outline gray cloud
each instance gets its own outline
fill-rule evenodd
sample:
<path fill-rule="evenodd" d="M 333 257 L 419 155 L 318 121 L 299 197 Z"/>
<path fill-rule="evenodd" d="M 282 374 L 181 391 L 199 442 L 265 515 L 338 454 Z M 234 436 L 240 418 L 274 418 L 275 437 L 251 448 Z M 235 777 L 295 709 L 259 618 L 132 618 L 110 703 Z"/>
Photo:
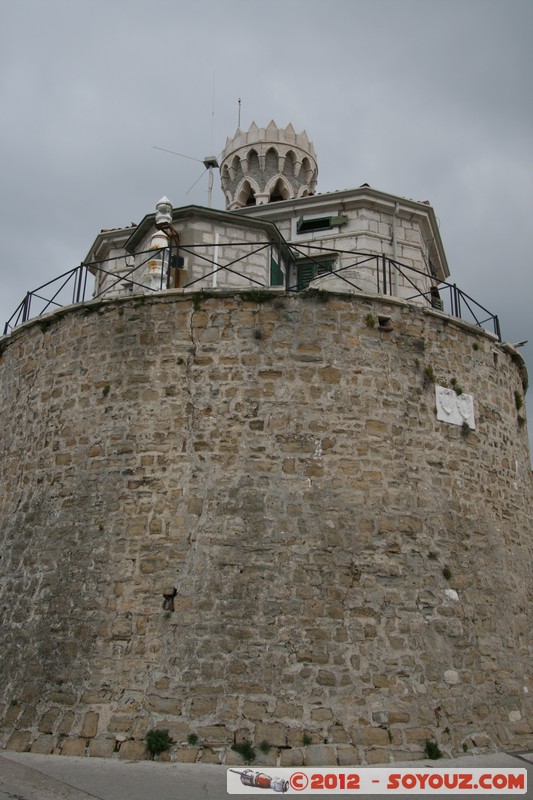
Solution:
<path fill-rule="evenodd" d="M 20 0 L 3 4 L 0 37 L 0 98 L 3 114 L 0 136 L 2 167 L 0 187 L 0 313 L 4 322 L 27 290 L 80 262 L 100 229 L 137 222 L 166 193 L 175 205 L 206 202 L 206 180 L 187 191 L 201 174 L 203 165 L 152 149 L 155 144 L 201 159 L 211 151 L 219 152 L 237 127 L 237 98 L 242 97 L 242 125 L 291 122 L 314 140 L 319 160 L 319 192 L 356 186 L 363 182 L 403 196 L 430 200 L 435 207 L 454 281 L 500 316 L 504 339 L 532 339 L 523 352 L 533 370 L 533 334 L 530 309 L 533 293 L 529 240 L 533 203 L 533 112 L 530 100 L 533 62 L 530 34 L 533 22 L 533 5 L 527 0 L 448 0 L 444 3 L 415 0 L 289 0 L 240 0 L 181 2 L 162 0 Z M 214 202 L 223 205 L 219 190 Z"/>

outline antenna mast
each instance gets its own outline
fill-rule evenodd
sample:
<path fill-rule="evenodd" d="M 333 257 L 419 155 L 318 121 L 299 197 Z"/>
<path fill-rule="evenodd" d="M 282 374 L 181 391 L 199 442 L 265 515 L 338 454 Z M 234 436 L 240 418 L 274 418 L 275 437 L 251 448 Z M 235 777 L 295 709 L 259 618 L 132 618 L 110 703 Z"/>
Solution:
<path fill-rule="evenodd" d="M 241 116 L 241 98 L 239 98 L 238 101 L 238 128 L 240 128 Z"/>
<path fill-rule="evenodd" d="M 219 166 L 218 162 L 215 156 L 207 156 L 203 161 L 204 165 L 209 172 L 208 179 L 208 207 L 211 208 L 212 204 L 213 175 L 213 168 L 218 168 Z"/>

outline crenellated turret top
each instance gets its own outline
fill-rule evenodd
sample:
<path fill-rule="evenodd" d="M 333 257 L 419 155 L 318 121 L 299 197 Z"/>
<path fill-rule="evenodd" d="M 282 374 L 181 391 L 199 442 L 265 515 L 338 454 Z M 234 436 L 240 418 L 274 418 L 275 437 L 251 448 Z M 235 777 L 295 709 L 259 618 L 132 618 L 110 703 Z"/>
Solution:
<path fill-rule="evenodd" d="M 237 130 L 232 138 L 228 137 L 221 159 L 221 182 L 228 210 L 311 195 L 315 193 L 318 170 L 315 150 L 305 131 L 296 133 L 291 123 L 282 129 L 272 120 L 266 128 L 259 128 L 254 121 L 248 131 Z"/>

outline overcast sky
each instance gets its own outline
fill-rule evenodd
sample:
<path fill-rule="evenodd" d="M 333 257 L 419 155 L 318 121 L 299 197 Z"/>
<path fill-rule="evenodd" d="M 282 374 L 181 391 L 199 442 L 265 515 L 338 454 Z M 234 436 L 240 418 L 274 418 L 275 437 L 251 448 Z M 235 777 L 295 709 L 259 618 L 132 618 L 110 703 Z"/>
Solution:
<path fill-rule="evenodd" d="M 533 379 L 533 274 L 530 243 L 533 224 L 533 0 L 189 0 L 0 0 L 0 151 L 2 162 L 0 189 L 0 317 L 2 327 L 27 291 L 82 261 L 100 228 L 123 227 L 151 212 L 163 193 L 176 205 L 208 203 L 205 177 L 188 192 L 203 170 L 202 164 L 154 149 L 164 147 L 201 160 L 210 153 L 218 154 L 237 127 L 239 97 L 242 101 L 241 126 L 293 123 L 296 130 L 305 129 L 315 145 L 319 165 L 318 192 L 354 187 L 362 183 L 415 200 L 429 200 L 435 209 L 454 282 L 499 316 L 505 341 L 531 340 L 522 351 Z M 224 206 L 217 189 L 213 205 Z"/>

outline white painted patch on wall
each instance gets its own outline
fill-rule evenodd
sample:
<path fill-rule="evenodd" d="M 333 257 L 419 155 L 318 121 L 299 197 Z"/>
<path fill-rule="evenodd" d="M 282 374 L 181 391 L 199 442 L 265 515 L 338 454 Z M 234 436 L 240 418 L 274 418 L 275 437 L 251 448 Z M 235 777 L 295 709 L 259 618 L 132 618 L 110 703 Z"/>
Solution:
<path fill-rule="evenodd" d="M 445 592 L 446 597 L 451 600 L 455 602 L 459 602 L 459 596 L 456 590 L 452 589 L 446 589 Z"/>
<path fill-rule="evenodd" d="M 437 385 L 435 387 L 435 395 L 437 411 L 437 419 L 455 425 L 462 426 L 466 422 L 471 429 L 475 429 L 474 400 L 473 396 L 463 393 L 458 395 L 453 389 Z"/>
<path fill-rule="evenodd" d="M 444 681 L 450 685 L 455 685 L 460 682 L 460 678 L 458 672 L 454 670 L 448 670 L 444 672 Z"/>

